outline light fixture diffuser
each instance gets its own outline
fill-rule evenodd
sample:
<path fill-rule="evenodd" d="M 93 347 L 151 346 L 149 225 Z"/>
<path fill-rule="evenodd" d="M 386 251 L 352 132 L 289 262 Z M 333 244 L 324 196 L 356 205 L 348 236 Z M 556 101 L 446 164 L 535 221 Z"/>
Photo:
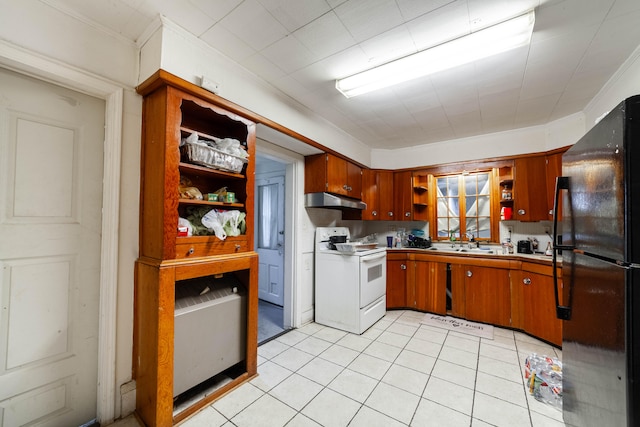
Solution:
<path fill-rule="evenodd" d="M 533 10 L 528 13 L 445 43 L 376 67 L 345 78 L 336 80 L 336 87 L 345 97 L 349 98 L 434 73 L 459 66 L 471 62 L 529 44 L 535 20 L 535 15 Z"/>

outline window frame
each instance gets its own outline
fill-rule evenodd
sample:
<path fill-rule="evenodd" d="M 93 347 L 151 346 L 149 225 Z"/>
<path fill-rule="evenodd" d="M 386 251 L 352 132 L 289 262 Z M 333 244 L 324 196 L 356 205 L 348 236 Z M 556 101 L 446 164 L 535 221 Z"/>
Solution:
<path fill-rule="evenodd" d="M 481 242 L 495 242 L 499 241 L 499 215 L 497 207 L 499 203 L 499 180 L 497 174 L 497 168 L 484 168 L 471 171 L 452 172 L 433 174 L 431 179 L 432 187 L 430 191 L 432 195 L 430 203 L 434 208 L 431 210 L 430 221 L 430 232 L 432 240 L 441 242 L 450 240 L 449 236 L 446 237 L 438 235 L 438 217 L 437 206 L 438 201 L 437 178 L 447 178 L 455 176 L 459 177 L 458 182 L 458 202 L 460 213 L 460 230 L 466 230 L 466 195 L 464 185 L 464 176 L 474 174 L 488 173 L 489 183 L 489 204 L 490 238 L 481 238 L 474 235 L 474 239 Z M 456 236 L 456 241 L 461 241 L 468 242 L 469 238 L 465 235 Z"/>

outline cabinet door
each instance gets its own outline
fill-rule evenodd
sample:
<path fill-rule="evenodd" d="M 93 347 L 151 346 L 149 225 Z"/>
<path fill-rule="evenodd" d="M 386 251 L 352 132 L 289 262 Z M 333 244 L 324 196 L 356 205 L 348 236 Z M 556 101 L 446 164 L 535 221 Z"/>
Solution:
<path fill-rule="evenodd" d="M 345 171 L 347 177 L 346 182 L 346 196 L 354 198 L 360 200 L 362 199 L 362 168 L 350 162 L 346 161 L 345 163 L 346 173 Z"/>
<path fill-rule="evenodd" d="M 509 273 L 507 269 L 481 267 L 475 266 L 464 266 L 465 282 L 465 311 L 467 319 L 488 323 L 500 326 L 510 326 L 511 312 Z"/>
<path fill-rule="evenodd" d="M 548 220 L 553 220 L 553 215 L 556 178 L 562 175 L 562 153 L 555 154 L 546 156 L 546 166 L 547 188 L 547 196 Z M 561 219 L 561 215 L 558 218 Z M 561 208 L 559 212 L 561 213 Z"/>
<path fill-rule="evenodd" d="M 408 306 L 407 301 L 407 289 L 408 267 L 408 260 L 404 259 L 387 259 L 387 286 L 386 303 L 388 309 L 397 308 L 404 308 Z"/>
<path fill-rule="evenodd" d="M 415 261 L 415 308 L 419 310 L 440 314 L 446 314 L 446 275 L 447 264 L 438 262 L 428 261 Z"/>
<path fill-rule="evenodd" d="M 539 221 L 548 219 L 547 198 L 546 160 L 544 156 L 537 156 L 533 157 L 528 157 L 515 160 L 514 185 L 514 190 L 513 194 L 514 202 L 514 219 L 521 221 Z"/>
<path fill-rule="evenodd" d="M 378 217 L 382 220 L 394 220 L 394 173 L 391 171 L 378 171 L 377 174 L 379 213 Z"/>
<path fill-rule="evenodd" d="M 348 189 L 347 161 L 332 155 L 326 155 L 327 181 L 327 192 L 344 195 L 348 195 L 347 187 Z"/>
<path fill-rule="evenodd" d="M 362 212 L 362 220 L 379 220 L 381 216 L 379 209 L 379 198 L 378 175 L 377 171 L 369 169 L 364 169 L 362 175 L 362 200 L 367 206 Z"/>
<path fill-rule="evenodd" d="M 404 172 L 394 172 L 394 216 L 396 221 L 408 221 L 412 220 L 412 171 L 406 171 Z"/>
<path fill-rule="evenodd" d="M 525 331 L 535 336 L 552 343 L 560 346 L 562 343 L 562 321 L 556 318 L 556 313 L 553 277 L 532 272 L 522 271 L 522 279 L 524 307 L 524 327 Z"/>

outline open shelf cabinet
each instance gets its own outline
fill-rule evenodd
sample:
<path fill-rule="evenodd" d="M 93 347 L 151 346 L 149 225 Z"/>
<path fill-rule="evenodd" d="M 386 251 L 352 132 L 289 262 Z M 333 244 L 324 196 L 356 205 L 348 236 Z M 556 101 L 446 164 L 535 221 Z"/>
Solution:
<path fill-rule="evenodd" d="M 136 89 L 144 96 L 141 159 L 140 251 L 135 270 L 134 375 L 136 382 L 136 412 L 147 426 L 172 426 L 233 388 L 257 374 L 258 258 L 253 246 L 255 143 L 256 124 L 239 114 L 231 103 L 164 71 L 160 70 Z M 237 331 L 232 337 L 209 331 L 217 328 L 178 328 L 177 321 L 181 304 L 176 298 L 185 282 L 192 279 L 211 280 L 211 284 L 224 277 L 233 277 L 240 289 L 234 304 L 241 304 L 232 316 L 225 316 L 228 328 Z M 179 365 L 184 365 L 184 352 L 180 351 L 185 342 L 200 347 L 235 347 L 237 359 L 219 368 L 203 369 L 202 380 L 198 385 L 190 386 L 199 376 L 184 386 L 177 383 L 184 383 Z M 184 140 L 195 133 L 200 141 L 236 140 L 237 148 L 247 155 L 247 159 L 240 162 L 226 154 L 217 154 L 221 161 L 202 163 L 184 150 Z M 246 225 L 222 239 L 206 227 L 198 226 L 198 218 L 214 209 L 243 217 Z M 208 195 L 223 188 L 236 194 L 233 201 L 208 201 Z M 220 323 L 220 312 L 211 304 L 204 304 L 196 310 L 208 309 L 212 316 L 208 321 Z M 192 220 L 194 235 L 184 235 L 184 229 L 179 226 L 179 218 Z M 198 192 L 185 191 L 185 187 L 196 187 Z M 197 311 L 201 319 L 205 312 Z M 204 387 L 210 387 L 204 392 L 199 391 Z"/>

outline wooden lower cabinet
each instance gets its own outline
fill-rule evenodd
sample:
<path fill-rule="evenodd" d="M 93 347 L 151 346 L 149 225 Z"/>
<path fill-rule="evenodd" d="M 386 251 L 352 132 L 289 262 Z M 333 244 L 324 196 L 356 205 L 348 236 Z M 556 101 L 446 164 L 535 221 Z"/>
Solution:
<path fill-rule="evenodd" d="M 414 307 L 418 310 L 441 314 L 446 314 L 446 305 L 447 263 L 419 260 L 416 255 L 413 289 L 413 299 Z"/>
<path fill-rule="evenodd" d="M 562 322 L 556 318 L 552 266 L 530 262 L 454 257 L 424 254 L 408 251 L 387 251 L 387 309 L 406 308 L 440 314 L 445 314 L 474 321 L 521 330 L 531 335 L 558 346 L 562 346 Z M 451 304 L 447 309 L 447 289 L 449 285 Z M 562 291 L 561 269 L 558 269 L 561 299 Z"/>
<path fill-rule="evenodd" d="M 406 253 L 393 253 L 387 252 L 387 288 L 386 299 L 387 309 L 391 309 L 404 308 L 408 307 L 407 301 L 408 257 Z"/>
<path fill-rule="evenodd" d="M 511 300 L 509 270 L 507 269 L 482 267 L 478 266 L 463 265 L 465 293 L 465 317 L 470 320 L 493 324 L 499 326 L 511 327 Z"/>
<path fill-rule="evenodd" d="M 161 262 L 149 259 L 139 259 L 136 264 L 134 338 L 134 378 L 136 378 L 136 412 L 147 426 L 172 426 L 257 374 L 258 260 L 256 252 L 248 252 L 243 254 L 188 260 L 165 261 Z M 231 380 L 195 403 L 177 412 L 174 407 L 174 320 L 176 285 L 180 286 L 180 281 L 209 276 L 218 276 L 232 273 L 242 285 L 246 298 L 246 329 L 244 346 L 246 355 L 243 361 L 232 370 Z M 194 336 L 193 339 L 202 341 L 213 338 L 204 336 Z"/>
<path fill-rule="evenodd" d="M 446 275 L 447 263 L 433 261 L 428 257 L 405 252 L 387 252 L 387 309 L 408 308 L 442 314 L 446 314 Z"/>
<path fill-rule="evenodd" d="M 556 310 L 554 289 L 554 285 L 551 267 L 547 267 L 528 263 L 523 263 L 522 273 L 522 282 L 523 322 L 523 328 L 527 333 L 559 346 L 562 346 L 562 321 L 556 318 Z"/>

